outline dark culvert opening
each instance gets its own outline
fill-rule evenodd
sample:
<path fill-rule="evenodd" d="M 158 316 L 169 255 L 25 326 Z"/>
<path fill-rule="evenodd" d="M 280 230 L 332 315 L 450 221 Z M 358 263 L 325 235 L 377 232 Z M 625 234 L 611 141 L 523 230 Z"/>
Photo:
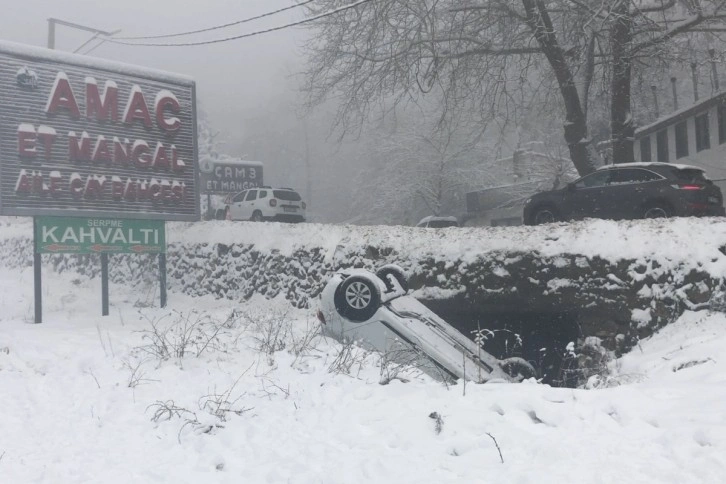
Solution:
<path fill-rule="evenodd" d="M 472 307 L 442 300 L 427 300 L 422 302 L 446 321 L 467 336 L 482 344 L 484 350 L 500 359 L 516 356 L 524 358 L 532 364 L 537 372 L 537 376 L 543 383 L 561 387 L 575 387 L 579 382 L 575 360 L 567 349 L 569 342 L 576 342 L 582 336 L 576 314 L 564 312 L 536 312 L 497 308 L 493 310 L 480 306 Z"/>

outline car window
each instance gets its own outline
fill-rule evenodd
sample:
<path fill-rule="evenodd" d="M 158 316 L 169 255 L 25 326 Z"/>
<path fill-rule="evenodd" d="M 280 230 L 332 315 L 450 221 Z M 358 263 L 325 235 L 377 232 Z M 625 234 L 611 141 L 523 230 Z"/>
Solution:
<path fill-rule="evenodd" d="M 273 190 L 273 196 L 278 199 L 288 201 L 301 201 L 301 196 L 297 192 L 290 190 Z"/>
<path fill-rule="evenodd" d="M 267 191 L 265 190 L 260 190 L 258 196 L 259 199 L 262 199 L 267 197 Z"/>
<path fill-rule="evenodd" d="M 238 203 L 243 201 L 245 196 L 247 192 L 245 191 L 243 191 L 234 196 L 233 200 L 231 201 L 234 203 Z"/>
<path fill-rule="evenodd" d="M 675 169 L 674 172 L 678 180 L 687 182 L 691 183 L 696 182 L 704 182 L 708 180 L 708 178 L 705 173 L 701 170 L 689 168 L 685 168 L 683 169 Z"/>
<path fill-rule="evenodd" d="M 249 190 L 249 191 L 246 198 L 245 197 L 245 201 L 252 201 L 256 199 L 257 197 L 257 190 Z"/>
<path fill-rule="evenodd" d="M 577 188 L 588 188 L 601 187 L 606 185 L 610 176 L 609 169 L 604 171 L 599 171 L 586 176 L 574 183 Z"/>
<path fill-rule="evenodd" d="M 662 177 L 651 171 L 637 168 L 626 168 L 622 169 L 612 170 L 612 174 L 608 184 L 614 185 L 617 184 L 623 184 L 642 183 L 662 179 Z"/>

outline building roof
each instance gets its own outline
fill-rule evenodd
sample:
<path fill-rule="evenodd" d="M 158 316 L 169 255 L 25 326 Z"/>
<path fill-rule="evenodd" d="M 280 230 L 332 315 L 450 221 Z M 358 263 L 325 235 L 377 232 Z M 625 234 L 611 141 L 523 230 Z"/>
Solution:
<path fill-rule="evenodd" d="M 639 138 L 660 130 L 666 127 L 698 114 L 706 110 L 715 105 L 722 104 L 726 104 L 726 90 L 696 103 L 660 117 L 652 123 L 640 127 L 635 130 L 635 138 Z"/>

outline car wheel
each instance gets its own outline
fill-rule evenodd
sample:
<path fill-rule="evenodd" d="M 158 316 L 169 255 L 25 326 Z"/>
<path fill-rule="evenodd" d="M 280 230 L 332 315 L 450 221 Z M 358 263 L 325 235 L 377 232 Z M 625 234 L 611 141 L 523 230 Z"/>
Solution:
<path fill-rule="evenodd" d="M 522 358 L 516 357 L 511 357 L 500 361 L 500 366 L 513 380 L 518 382 L 529 378 L 536 377 L 536 372 L 533 366 L 528 362 Z"/>
<path fill-rule="evenodd" d="M 231 221 L 232 219 L 231 210 L 229 206 L 227 206 L 225 210 L 225 220 Z"/>
<path fill-rule="evenodd" d="M 376 276 L 380 278 L 385 284 L 388 291 L 393 291 L 394 288 L 388 277 L 393 276 L 397 282 L 406 293 L 409 288 L 408 281 L 403 270 L 400 266 L 393 264 L 388 264 L 379 268 L 376 272 Z"/>
<path fill-rule="evenodd" d="M 537 225 L 551 223 L 555 222 L 559 220 L 559 215 L 556 209 L 550 206 L 542 206 L 535 209 L 535 210 L 532 216 L 533 225 Z"/>
<path fill-rule="evenodd" d="M 654 203 L 646 206 L 643 218 L 666 218 L 671 216 L 671 211 L 670 207 L 663 203 Z"/>
<path fill-rule="evenodd" d="M 250 220 L 254 222 L 259 222 L 263 221 L 262 213 L 259 211 L 254 211 Z"/>
<path fill-rule="evenodd" d="M 372 279 L 362 276 L 350 276 L 343 281 L 338 287 L 335 292 L 334 301 L 336 309 L 340 315 L 352 321 L 357 322 L 365 321 L 371 318 L 379 308 L 381 300 L 380 291 L 378 286 Z"/>

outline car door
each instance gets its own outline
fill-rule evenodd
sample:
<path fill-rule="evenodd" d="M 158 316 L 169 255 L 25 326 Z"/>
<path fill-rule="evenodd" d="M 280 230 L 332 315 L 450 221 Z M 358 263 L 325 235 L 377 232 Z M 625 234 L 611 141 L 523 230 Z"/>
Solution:
<path fill-rule="evenodd" d="M 585 176 L 576 181 L 568 186 L 563 205 L 570 218 L 576 219 L 580 219 L 588 217 L 607 218 L 609 213 L 608 194 L 607 189 L 610 176 L 610 170 L 601 170 Z"/>
<path fill-rule="evenodd" d="M 241 215 L 242 207 L 242 203 L 247 194 L 247 191 L 243 191 L 233 196 L 229 206 L 230 208 L 231 220 L 239 220 L 243 217 Z"/>
<path fill-rule="evenodd" d="M 243 203 L 241 204 L 240 217 L 245 220 L 251 219 L 252 215 L 256 208 L 257 198 L 257 189 L 249 189 Z"/>
<path fill-rule="evenodd" d="M 641 168 L 621 168 L 612 170 L 612 174 L 608 184 L 609 202 L 611 204 L 612 218 L 619 219 L 630 219 L 642 217 L 644 204 L 653 194 L 654 181 L 662 179 L 663 177 L 649 170 Z"/>

